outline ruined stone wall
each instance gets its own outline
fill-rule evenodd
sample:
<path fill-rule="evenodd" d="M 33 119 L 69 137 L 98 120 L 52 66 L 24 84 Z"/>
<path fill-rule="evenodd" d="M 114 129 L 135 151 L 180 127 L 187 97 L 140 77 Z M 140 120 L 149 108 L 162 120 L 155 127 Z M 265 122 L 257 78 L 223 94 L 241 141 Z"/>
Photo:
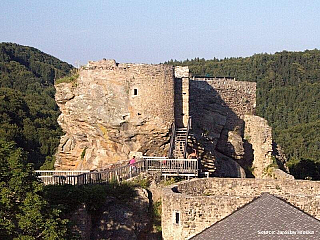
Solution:
<path fill-rule="evenodd" d="M 186 239 L 200 232 L 213 224 L 229 215 L 236 210 L 259 196 L 264 192 L 267 192 L 283 199 L 305 212 L 320 220 L 320 186 L 319 182 L 300 180 L 280 180 L 252 179 L 210 178 L 208 179 L 196 179 L 189 181 L 178 183 L 176 187 L 171 186 L 167 188 L 163 189 L 162 204 L 162 231 L 164 239 Z M 179 224 L 176 223 L 176 213 L 179 213 Z"/>
<path fill-rule="evenodd" d="M 237 115 L 241 117 L 246 114 L 253 114 L 256 106 L 256 82 L 237 81 L 228 79 L 226 80 L 208 80 L 207 83 L 215 89 L 227 106 L 231 108 Z"/>
<path fill-rule="evenodd" d="M 237 116 L 242 119 L 245 114 L 254 114 L 256 105 L 256 83 L 254 82 L 237 81 L 229 79 L 227 80 L 206 80 L 207 84 L 214 89 L 219 96 L 221 105 L 225 106 Z M 238 119 L 235 119 L 228 111 L 227 122 L 230 126 L 231 130 L 237 125 Z M 196 85 L 197 81 L 194 81 Z"/>
<path fill-rule="evenodd" d="M 214 155 L 214 164 L 216 167 L 215 173 L 219 176 L 228 176 L 230 177 L 241 176 L 232 169 L 239 169 L 239 164 L 244 168 L 250 165 L 251 155 L 246 153 L 246 148 L 243 137 L 244 125 L 243 115 L 254 113 L 256 101 L 256 83 L 248 82 L 236 81 L 232 79 L 218 79 L 214 80 L 190 80 L 190 98 L 189 107 L 192 118 L 194 135 L 200 141 L 206 150 Z M 207 166 L 212 165 L 210 161 L 204 161 L 202 165 Z M 208 170 L 211 171 L 209 167 Z"/>
<path fill-rule="evenodd" d="M 102 168 L 111 163 L 130 158 L 130 153 L 140 151 L 144 153 L 162 155 L 166 152 L 170 125 L 174 120 L 174 75 L 172 66 L 160 64 L 156 65 L 138 64 L 119 64 L 112 60 L 103 60 L 98 62 L 91 62 L 79 71 L 79 78 L 73 83 L 61 83 L 56 86 L 56 99 L 61 111 L 58 121 L 66 134 L 61 140 L 57 155 L 56 168 L 65 169 L 91 169 Z"/>

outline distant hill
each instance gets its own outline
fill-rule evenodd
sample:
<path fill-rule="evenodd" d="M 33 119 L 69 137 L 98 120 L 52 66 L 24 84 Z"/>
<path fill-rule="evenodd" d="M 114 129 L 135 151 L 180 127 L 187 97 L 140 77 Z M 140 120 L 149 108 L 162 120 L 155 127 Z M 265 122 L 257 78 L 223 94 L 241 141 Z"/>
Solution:
<path fill-rule="evenodd" d="M 272 54 L 256 54 L 250 57 L 241 58 L 232 58 L 205 60 L 197 58 L 190 60 L 181 61 L 171 60 L 166 64 L 189 66 L 191 72 L 195 75 L 218 76 L 225 76 L 234 77 L 238 80 L 247 81 L 253 81 L 257 82 L 257 115 L 265 118 L 273 128 L 274 139 L 284 150 L 289 160 L 288 164 L 293 174 L 298 178 L 313 177 L 311 178 L 320 180 L 320 66 L 320 51 L 316 49 L 302 52 L 291 52 L 285 51 Z"/>
<path fill-rule="evenodd" d="M 59 111 L 54 99 L 55 92 L 54 83 L 54 79 L 62 77 L 68 74 L 73 67 L 69 64 L 60 60 L 37 49 L 12 43 L 0 43 L 0 140 L 16 142 L 17 146 L 23 148 L 28 154 L 28 161 L 34 163 L 37 169 L 47 160 L 46 164 L 52 165 L 52 157 L 56 150 L 62 132 L 57 122 Z"/>

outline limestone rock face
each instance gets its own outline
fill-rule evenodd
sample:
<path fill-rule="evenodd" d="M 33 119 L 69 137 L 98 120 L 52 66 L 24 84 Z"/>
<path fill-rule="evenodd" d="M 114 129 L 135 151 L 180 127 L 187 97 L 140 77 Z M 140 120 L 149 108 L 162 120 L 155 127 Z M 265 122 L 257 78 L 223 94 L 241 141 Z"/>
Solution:
<path fill-rule="evenodd" d="M 258 116 L 248 115 L 244 116 L 245 124 L 245 137 L 252 146 L 254 153 L 254 157 L 252 165 L 253 169 L 253 173 L 256 178 L 268 178 L 268 175 L 266 173 L 267 168 L 273 163 L 272 154 L 273 151 L 272 146 L 272 129 L 268 124 L 266 120 Z"/>
<path fill-rule="evenodd" d="M 61 139 L 57 154 L 55 168 L 60 169 L 94 169 L 103 168 L 107 165 L 122 160 L 129 159 L 130 153 L 141 152 L 150 155 L 164 155 L 168 149 L 169 131 L 171 125 L 174 120 L 174 87 L 173 68 L 167 65 L 119 64 L 109 60 L 103 60 L 99 62 L 89 62 L 88 66 L 80 70 L 78 79 L 73 83 L 63 83 L 56 85 L 56 101 L 61 111 L 58 122 L 66 134 Z"/>

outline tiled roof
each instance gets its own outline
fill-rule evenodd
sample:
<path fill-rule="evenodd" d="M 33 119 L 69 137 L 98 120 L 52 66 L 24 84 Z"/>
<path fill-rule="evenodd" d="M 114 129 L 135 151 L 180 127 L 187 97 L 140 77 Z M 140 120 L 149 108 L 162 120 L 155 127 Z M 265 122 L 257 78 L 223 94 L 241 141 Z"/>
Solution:
<path fill-rule="evenodd" d="M 271 239 L 320 239 L 320 221 L 298 209 L 285 201 L 267 193 L 263 193 L 260 197 L 254 200 L 227 217 L 216 223 L 190 239 L 194 240 L 232 240 Z"/>

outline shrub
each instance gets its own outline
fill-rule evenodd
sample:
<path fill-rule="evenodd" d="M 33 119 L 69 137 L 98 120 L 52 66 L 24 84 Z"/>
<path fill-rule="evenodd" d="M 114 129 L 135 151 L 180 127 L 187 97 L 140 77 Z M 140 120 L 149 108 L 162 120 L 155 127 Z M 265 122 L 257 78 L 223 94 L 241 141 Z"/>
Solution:
<path fill-rule="evenodd" d="M 75 83 L 76 80 L 79 76 L 79 70 L 77 69 L 72 69 L 69 75 L 66 76 L 62 78 L 55 80 L 55 84 L 66 83 Z"/>

